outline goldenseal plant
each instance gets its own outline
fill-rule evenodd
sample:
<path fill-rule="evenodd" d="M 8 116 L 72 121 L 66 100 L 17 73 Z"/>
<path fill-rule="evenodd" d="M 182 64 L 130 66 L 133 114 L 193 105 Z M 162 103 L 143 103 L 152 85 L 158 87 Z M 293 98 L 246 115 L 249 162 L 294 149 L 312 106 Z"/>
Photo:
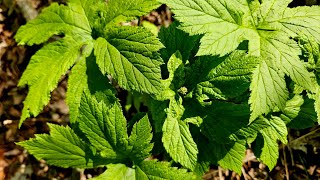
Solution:
<path fill-rule="evenodd" d="M 51 92 L 57 85 L 62 75 L 70 70 L 67 93 L 67 103 L 70 109 L 70 127 L 66 127 L 50 124 L 50 135 L 37 135 L 32 139 L 19 143 L 38 159 L 44 159 L 49 164 L 62 167 L 84 168 L 107 167 L 106 171 L 95 179 L 199 179 L 214 164 L 234 171 L 240 174 L 246 149 L 252 149 L 256 157 L 271 169 L 276 165 L 279 154 L 278 143 L 287 144 L 287 128 L 300 129 L 314 126 L 320 122 L 320 98 L 318 80 L 319 76 L 320 6 L 288 8 L 290 0 L 161 0 L 157 1 L 153 0 L 69 0 L 66 5 L 52 4 L 43 10 L 39 16 L 20 28 L 15 37 L 21 45 L 45 44 L 33 57 L 19 82 L 19 86 L 29 85 L 29 92 L 24 102 L 20 125 L 29 117 L 38 115 L 49 101 Z M 176 21 L 168 27 L 162 27 L 157 38 L 154 26 L 150 30 L 140 26 L 123 26 L 123 22 L 128 22 L 157 8 L 162 3 L 168 5 L 175 15 Z M 149 111 L 137 113 L 131 120 L 127 121 L 122 109 L 134 108 L 138 111 L 142 103 Z M 117 97 L 115 85 L 129 92 L 126 106 L 122 108 Z M 165 161 L 155 160 L 158 156 Z"/>

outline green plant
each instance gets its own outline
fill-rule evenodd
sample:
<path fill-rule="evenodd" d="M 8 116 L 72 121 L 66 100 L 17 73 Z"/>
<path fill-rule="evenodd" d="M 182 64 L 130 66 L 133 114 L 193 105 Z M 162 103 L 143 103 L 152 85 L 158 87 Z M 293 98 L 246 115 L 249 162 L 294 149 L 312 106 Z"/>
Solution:
<path fill-rule="evenodd" d="M 29 45 L 45 43 L 52 35 L 58 35 L 55 41 L 47 44 L 34 55 L 22 77 L 19 85 L 29 85 L 29 93 L 25 101 L 20 125 L 27 117 L 38 115 L 50 98 L 50 92 L 56 87 L 61 75 L 71 68 L 71 74 L 68 81 L 67 102 L 70 108 L 71 128 L 50 125 L 51 135 L 38 135 L 33 139 L 19 143 L 39 159 L 45 159 L 50 164 L 65 167 L 91 168 L 101 166 L 107 166 L 107 171 L 100 176 L 106 179 L 126 178 L 147 179 L 191 179 L 199 177 L 208 170 L 209 164 L 216 164 L 240 173 L 245 150 L 250 147 L 258 158 L 272 169 L 276 164 L 278 156 L 278 142 L 287 143 L 287 128 L 302 128 L 314 126 L 319 118 L 320 106 L 318 78 L 320 31 L 320 6 L 288 8 L 289 0 L 159 0 L 171 7 L 177 20 L 170 27 L 161 29 L 158 35 L 159 39 L 145 28 L 129 26 L 121 26 L 121 22 L 129 21 L 150 11 L 160 5 L 153 0 L 110 0 L 106 3 L 102 0 L 97 2 L 92 0 L 69 0 L 67 6 L 54 4 L 47 8 L 34 20 L 21 27 L 16 36 L 18 42 Z M 122 88 L 134 93 L 133 100 L 137 108 L 142 103 L 148 107 L 148 115 L 139 113 L 127 123 L 132 135 L 127 136 L 127 124 L 116 96 L 116 91 L 109 81 L 107 75 Z M 168 163 L 145 160 L 150 154 L 161 155 L 166 159 L 178 163 L 194 173 L 171 168 Z M 70 148 L 60 149 L 61 145 Z M 49 67 L 49 71 L 42 71 Z"/>

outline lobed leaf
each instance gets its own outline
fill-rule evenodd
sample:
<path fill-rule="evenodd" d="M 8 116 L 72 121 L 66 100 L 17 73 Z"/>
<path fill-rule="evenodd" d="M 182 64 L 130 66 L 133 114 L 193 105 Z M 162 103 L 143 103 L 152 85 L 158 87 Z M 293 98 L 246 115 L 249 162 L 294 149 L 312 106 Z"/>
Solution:
<path fill-rule="evenodd" d="M 124 152 L 128 146 L 128 138 L 126 126 L 126 120 L 122 113 L 120 106 L 117 101 L 113 104 L 107 104 L 104 101 L 105 98 L 101 99 L 101 100 L 91 95 L 87 92 L 85 92 L 82 97 L 79 110 L 80 114 L 78 123 L 79 121 L 80 128 L 94 147 L 101 151 L 103 156 L 112 159 L 124 159 Z"/>
<path fill-rule="evenodd" d="M 88 21 L 83 9 L 72 3 L 69 6 L 59 5 L 56 3 L 52 3 L 49 7 L 44 9 L 37 18 L 28 22 L 27 24 L 19 28 L 18 32 L 15 36 L 16 41 L 21 45 L 28 44 L 26 45 L 40 44 L 46 41 L 54 35 L 62 35 L 77 36 L 77 35 L 85 37 L 84 39 L 90 39 L 91 29 Z"/>
<path fill-rule="evenodd" d="M 100 161 L 104 163 L 109 163 L 98 155 L 93 154 L 92 148 L 82 140 L 68 127 L 64 127 L 52 124 L 49 124 L 50 130 L 50 135 L 42 134 L 38 134 L 35 138 L 25 141 L 17 143 L 19 145 L 25 148 L 31 153 L 38 159 L 42 159 L 46 160 L 49 164 L 65 168 L 69 167 L 80 168 L 91 168 L 96 167 L 102 165 Z"/>
<path fill-rule="evenodd" d="M 20 126 L 24 120 L 32 116 L 37 116 L 42 110 L 45 105 L 49 103 L 50 97 L 50 93 L 56 88 L 61 76 L 65 74 L 68 69 L 78 60 L 84 58 L 80 53 L 80 48 L 86 43 L 77 38 L 68 36 L 60 40 L 46 45 L 33 56 L 27 68 L 24 72 L 19 82 L 18 86 L 29 85 L 29 92 L 24 102 L 24 107 L 22 111 L 22 117 L 21 115 Z"/>

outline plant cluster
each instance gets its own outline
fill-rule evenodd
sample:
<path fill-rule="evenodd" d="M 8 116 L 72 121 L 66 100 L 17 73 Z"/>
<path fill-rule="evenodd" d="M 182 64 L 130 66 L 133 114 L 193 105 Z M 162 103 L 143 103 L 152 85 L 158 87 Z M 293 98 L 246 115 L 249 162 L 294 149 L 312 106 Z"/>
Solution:
<path fill-rule="evenodd" d="M 62 75 L 70 70 L 67 93 L 67 103 L 70 109 L 70 127 L 66 127 L 50 124 L 50 135 L 41 134 L 30 140 L 18 143 L 39 159 L 45 159 L 48 164 L 64 167 L 90 168 L 107 166 L 107 170 L 95 179 L 198 179 L 206 172 L 211 164 L 217 164 L 224 168 L 240 173 L 246 149 L 251 148 L 258 159 L 267 165 L 271 169 L 276 165 L 278 156 L 278 142 L 287 143 L 287 128 L 304 128 L 313 126 L 320 121 L 320 91 L 318 82 L 319 68 L 320 20 L 320 6 L 288 8 L 289 0 L 158 0 L 107 0 L 69 0 L 66 5 L 54 3 L 44 9 L 38 17 L 20 28 L 15 37 L 18 42 L 23 45 L 44 44 L 42 48 L 33 56 L 20 81 L 19 86 L 29 85 L 29 93 L 25 100 L 20 125 L 29 117 L 38 115 L 49 101 L 51 92 L 57 85 Z M 175 14 L 176 21 L 167 28 L 163 27 L 158 34 L 140 26 L 124 26 L 122 22 L 128 22 L 159 7 L 162 3 L 167 4 Z M 128 91 L 133 102 L 137 108 L 142 104 L 148 108 L 148 112 L 139 112 L 130 120 L 126 120 L 119 102 L 115 85 Z M 156 155 L 170 162 L 164 162 L 153 159 Z"/>

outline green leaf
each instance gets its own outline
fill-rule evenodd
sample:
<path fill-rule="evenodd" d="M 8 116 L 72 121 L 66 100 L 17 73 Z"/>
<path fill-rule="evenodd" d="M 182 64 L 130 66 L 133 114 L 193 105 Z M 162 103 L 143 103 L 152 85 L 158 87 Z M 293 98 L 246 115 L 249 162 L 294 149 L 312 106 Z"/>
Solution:
<path fill-rule="evenodd" d="M 145 20 L 141 22 L 141 25 L 145 28 L 149 30 L 151 32 L 156 36 L 158 36 L 159 31 L 157 26 L 154 24 L 146 20 Z"/>
<path fill-rule="evenodd" d="M 94 180 L 105 180 L 109 179 L 116 180 L 122 180 L 126 179 L 135 180 L 135 174 L 136 174 L 134 169 L 130 168 L 123 164 L 109 164 L 108 166 L 107 164 L 107 169 L 105 172 L 94 178 L 91 179 Z"/>
<path fill-rule="evenodd" d="M 41 49 L 32 57 L 30 62 L 27 68 L 24 72 L 19 82 L 20 87 L 24 85 L 29 85 L 29 92 L 24 102 L 24 107 L 22 111 L 22 117 L 21 115 L 20 126 L 23 122 L 23 121 L 31 116 L 37 116 L 42 110 L 45 105 L 49 103 L 50 97 L 50 93 L 56 88 L 59 81 L 69 68 L 74 64 L 76 60 L 80 60 L 84 58 L 80 53 L 80 49 L 86 42 L 80 37 L 72 37 L 68 36 L 60 40 L 46 45 Z"/>
<path fill-rule="evenodd" d="M 300 36 L 302 34 L 315 39 L 317 43 L 320 43 L 320 10 L 318 6 L 306 7 L 308 6 L 302 6 L 304 7 L 288 8 L 282 14 L 277 17 L 275 21 L 280 23 L 281 25 L 280 29 L 285 32 L 289 34 L 292 37 Z M 272 23 L 273 21 L 269 22 Z"/>
<path fill-rule="evenodd" d="M 274 63 L 287 75 L 296 83 L 308 90 L 314 92 L 315 90 L 313 83 L 314 83 L 312 79 L 312 74 L 308 72 L 306 68 L 306 64 L 301 61 L 299 57 L 301 54 L 301 50 L 297 43 L 293 40 L 288 37 L 285 33 L 279 33 L 281 32 L 276 33 L 264 32 L 266 33 L 261 33 L 262 41 L 264 49 L 262 49 L 262 55 L 264 59 L 270 59 L 270 60 L 274 59 Z"/>
<path fill-rule="evenodd" d="M 301 51 L 295 41 L 289 38 L 295 37 L 301 34 L 319 40 L 320 25 L 320 11 L 318 7 L 307 8 L 307 7 L 291 9 L 287 7 L 290 1 L 274 0 L 267 1 L 225 0 L 159 0 L 167 4 L 173 11 L 176 17 L 181 23 L 180 28 L 192 35 L 199 34 L 203 34 L 199 51 L 197 55 L 218 55 L 223 56 L 235 50 L 244 40 L 248 40 L 248 50 L 250 55 L 261 56 L 262 61 L 254 73 L 251 88 L 252 92 L 250 100 L 252 114 L 250 119 L 252 121 L 262 114 L 267 114 L 275 109 L 283 110 L 287 97 L 286 85 L 284 79 L 284 74 L 288 75 L 293 81 L 303 87 L 308 91 L 315 92 L 317 84 L 312 80 L 313 75 L 308 72 L 304 63 L 299 58 Z M 212 89 L 212 85 L 207 87 Z"/>
<path fill-rule="evenodd" d="M 201 151 L 200 157 L 204 160 L 206 160 L 203 162 L 210 162 L 210 164 L 213 164 L 218 165 L 226 169 L 229 169 L 234 171 L 240 174 L 242 173 L 241 169 L 243 164 L 243 161 L 245 157 L 246 146 L 246 142 L 244 140 L 240 140 L 236 142 L 224 141 L 226 142 L 221 143 L 211 140 L 207 139 L 204 137 L 200 137 L 198 144 Z"/>
<path fill-rule="evenodd" d="M 102 38 L 98 38 L 95 43 L 94 52 L 97 58 L 97 63 L 103 74 L 107 73 L 113 76 L 118 82 L 121 87 L 128 90 L 134 90 L 140 92 L 145 92 L 151 94 L 155 94 L 161 91 L 161 82 L 160 65 L 162 64 L 162 60 L 157 52 L 162 46 L 158 39 L 150 32 L 143 28 L 133 27 L 114 27 L 107 32 L 106 39 Z"/>
<path fill-rule="evenodd" d="M 112 159 L 124 159 L 124 152 L 128 146 L 128 139 L 126 125 L 126 120 L 122 113 L 122 110 L 118 101 L 113 104 L 107 104 L 102 100 L 93 96 L 92 96 L 87 92 L 83 94 L 79 110 L 80 114 L 79 119 L 80 128 L 89 140 L 92 145 L 99 150 L 102 151 L 102 156 Z"/>
<path fill-rule="evenodd" d="M 186 123 L 180 120 L 184 111 L 184 109 L 180 102 L 178 102 L 174 99 L 171 99 L 170 102 L 169 107 L 167 110 L 167 117 L 164 123 L 163 128 L 163 134 L 162 141 L 164 146 L 166 150 L 170 155 L 174 161 L 178 162 L 184 166 L 190 169 L 194 169 L 196 165 L 197 161 L 197 156 L 198 152 L 197 145 L 194 141 L 190 132 L 189 127 Z"/>
<path fill-rule="evenodd" d="M 277 161 L 279 157 L 279 149 L 278 144 L 276 140 L 272 138 L 272 135 L 268 134 L 270 132 L 268 131 L 261 133 L 258 134 L 256 145 L 253 148 L 255 156 L 265 164 L 271 169 L 277 164 Z"/>
<path fill-rule="evenodd" d="M 201 125 L 201 132 L 206 136 L 212 141 L 219 143 L 230 143 L 234 141 L 244 140 L 248 140 L 253 141 L 252 138 L 254 139 L 258 131 L 270 125 L 259 119 L 254 121 L 248 125 L 250 113 L 248 104 L 236 104 L 224 102 L 213 102 L 212 105 L 203 108 L 203 112 L 199 113 L 199 115 L 203 116 L 203 122 Z M 186 112 L 193 107 L 192 106 L 187 108 Z"/>
<path fill-rule="evenodd" d="M 260 130 L 261 136 L 262 134 L 262 139 L 258 135 L 257 143 L 257 147 L 254 148 L 255 154 L 257 157 L 271 169 L 276 165 L 279 154 L 278 153 L 278 145 L 277 140 L 279 140 L 283 143 L 285 144 L 289 141 L 287 141 L 287 136 L 288 134 L 286 126 L 284 122 L 281 118 L 273 116 L 272 116 L 270 120 L 266 120 L 269 124 L 270 125 L 266 128 Z M 260 141 L 263 139 L 263 142 Z"/>
<path fill-rule="evenodd" d="M 163 86 L 163 90 L 159 94 L 155 96 L 155 100 L 156 99 L 161 101 L 166 100 L 173 98 L 176 94 L 177 90 L 185 83 L 185 67 L 182 60 L 182 57 L 179 51 L 176 51 L 170 58 L 167 64 L 168 74 L 169 72 L 169 77 L 166 79 L 162 81 Z"/>
<path fill-rule="evenodd" d="M 26 45 L 40 44 L 46 41 L 54 35 L 67 35 L 71 36 L 76 35 L 82 36 L 85 40 L 86 39 L 90 38 L 91 28 L 88 21 L 83 9 L 77 4 L 71 2 L 68 6 L 60 5 L 56 4 L 58 3 L 52 3 L 49 7 L 44 9 L 38 17 L 30 21 L 19 29 L 15 37 L 15 38 L 20 45 L 28 44 Z"/>
<path fill-rule="evenodd" d="M 79 115 L 79 108 L 82 94 L 85 90 L 90 91 L 90 93 L 94 95 L 98 92 L 103 92 L 109 96 L 104 100 L 108 100 L 112 105 L 116 101 L 116 97 L 114 96 L 115 92 L 114 88 L 112 86 L 107 78 L 100 71 L 95 61 L 95 58 L 92 53 L 87 59 L 82 59 L 77 62 L 72 69 L 68 79 L 68 83 L 67 96 L 66 100 L 69 108 L 70 119 L 71 123 L 75 123 Z"/>
<path fill-rule="evenodd" d="M 280 116 L 282 120 L 286 123 L 288 128 L 299 129 L 303 129 L 314 126 L 317 121 L 317 115 L 314 108 L 314 102 L 316 101 L 307 98 L 305 99 L 300 95 L 295 95 L 293 98 L 288 101 L 287 100 L 286 106 L 283 112 Z"/>
<path fill-rule="evenodd" d="M 99 20 L 100 19 L 99 12 L 103 11 L 106 8 L 107 4 L 105 0 L 68 0 L 68 6 L 71 6 L 80 10 L 83 10 L 82 14 L 85 14 L 92 29 L 97 28 L 96 24 Z"/>
<path fill-rule="evenodd" d="M 162 130 L 163 124 L 167 116 L 165 110 L 168 106 L 169 105 L 169 101 L 157 101 L 153 99 L 150 98 L 149 102 L 149 106 L 151 113 L 154 130 L 155 133 L 162 133 Z"/>
<path fill-rule="evenodd" d="M 199 51 L 197 55 L 206 55 L 210 54 L 215 55 L 219 54 L 223 56 L 235 50 L 241 42 L 249 37 L 252 38 L 258 38 L 258 34 L 251 28 L 246 28 L 245 26 L 247 22 L 243 22 L 242 16 L 244 13 L 244 5 L 235 0 L 222 0 L 218 1 L 200 0 L 196 1 L 190 0 L 159 0 L 166 4 L 172 9 L 175 14 L 175 18 L 181 22 L 181 28 L 192 35 L 201 34 L 205 34 L 201 39 L 201 43 Z"/>
<path fill-rule="evenodd" d="M 141 171 L 143 171 L 146 176 L 150 179 L 168 180 L 171 179 L 179 180 L 194 179 L 199 179 L 201 178 L 197 178 L 193 173 L 186 172 L 188 171 L 184 169 L 179 169 L 172 167 L 169 166 L 171 165 L 167 162 L 159 162 L 156 160 L 152 160 L 150 161 L 142 161 L 138 166 Z"/>
<path fill-rule="evenodd" d="M 246 142 L 242 140 L 243 141 L 239 141 L 229 144 L 212 144 L 212 151 L 214 154 L 218 164 L 222 167 L 228 169 L 230 169 L 240 174 L 242 173 L 241 168 L 242 168 L 243 160 L 245 157 L 246 146 Z"/>
<path fill-rule="evenodd" d="M 68 127 L 64 127 L 52 124 L 49 124 L 50 130 L 50 135 L 42 134 L 38 134 L 35 138 L 25 141 L 16 143 L 26 149 L 38 159 L 42 159 L 46 160 L 48 164 L 66 168 L 68 167 L 81 168 L 92 168 L 97 166 L 102 165 L 100 161 L 104 163 L 108 163 L 108 161 L 97 155 L 94 155 L 92 150 L 88 144 L 83 141 Z"/>
<path fill-rule="evenodd" d="M 251 123 L 255 119 L 262 114 L 266 114 L 272 111 L 277 107 L 283 109 L 285 106 L 286 101 L 288 97 L 288 92 L 286 88 L 286 84 L 284 80 L 284 74 L 275 67 L 275 65 L 270 62 L 266 61 L 262 61 L 258 67 L 253 73 L 252 82 L 250 86 L 251 94 L 249 101 L 251 105 L 250 108 L 252 112 L 250 119 Z"/>
<path fill-rule="evenodd" d="M 146 115 L 133 126 L 130 137 L 129 138 L 129 146 L 132 146 L 131 153 L 130 151 L 130 156 L 134 161 L 138 161 L 139 162 L 143 160 L 148 157 L 153 147 L 153 143 L 151 143 L 152 135 L 152 128 L 147 115 Z"/>
<path fill-rule="evenodd" d="M 258 58 L 248 56 L 244 51 L 236 51 L 231 54 L 227 56 L 217 59 L 214 57 L 210 57 L 200 58 L 196 60 L 192 67 L 193 73 L 192 77 L 197 84 L 196 87 L 196 94 L 201 102 L 206 99 L 222 99 L 233 98 L 240 95 L 245 92 L 249 88 L 251 76 L 253 71 L 259 62 Z"/>
<path fill-rule="evenodd" d="M 319 89 L 316 95 L 314 107 L 317 114 L 318 120 L 318 124 L 320 124 L 320 89 Z"/>
<path fill-rule="evenodd" d="M 160 29 L 159 36 L 160 40 L 166 48 L 161 49 L 160 52 L 161 56 L 166 63 L 172 55 L 173 54 L 177 51 L 179 51 L 180 52 L 182 56 L 182 60 L 185 62 L 191 58 L 191 52 L 194 47 L 195 49 L 195 45 L 196 45 L 199 38 L 198 36 L 191 36 L 183 31 L 177 28 L 179 24 L 176 20 L 167 28 L 163 27 Z"/>
<path fill-rule="evenodd" d="M 159 3 L 155 0 L 136 0 L 126 1 L 112 0 L 108 0 L 108 4 L 106 8 L 103 10 L 103 14 L 101 11 L 101 17 L 102 15 L 104 25 L 108 25 L 109 26 L 123 22 L 129 21 L 134 19 L 137 17 L 142 16 L 149 13 L 153 10 L 159 7 L 161 4 Z"/>

